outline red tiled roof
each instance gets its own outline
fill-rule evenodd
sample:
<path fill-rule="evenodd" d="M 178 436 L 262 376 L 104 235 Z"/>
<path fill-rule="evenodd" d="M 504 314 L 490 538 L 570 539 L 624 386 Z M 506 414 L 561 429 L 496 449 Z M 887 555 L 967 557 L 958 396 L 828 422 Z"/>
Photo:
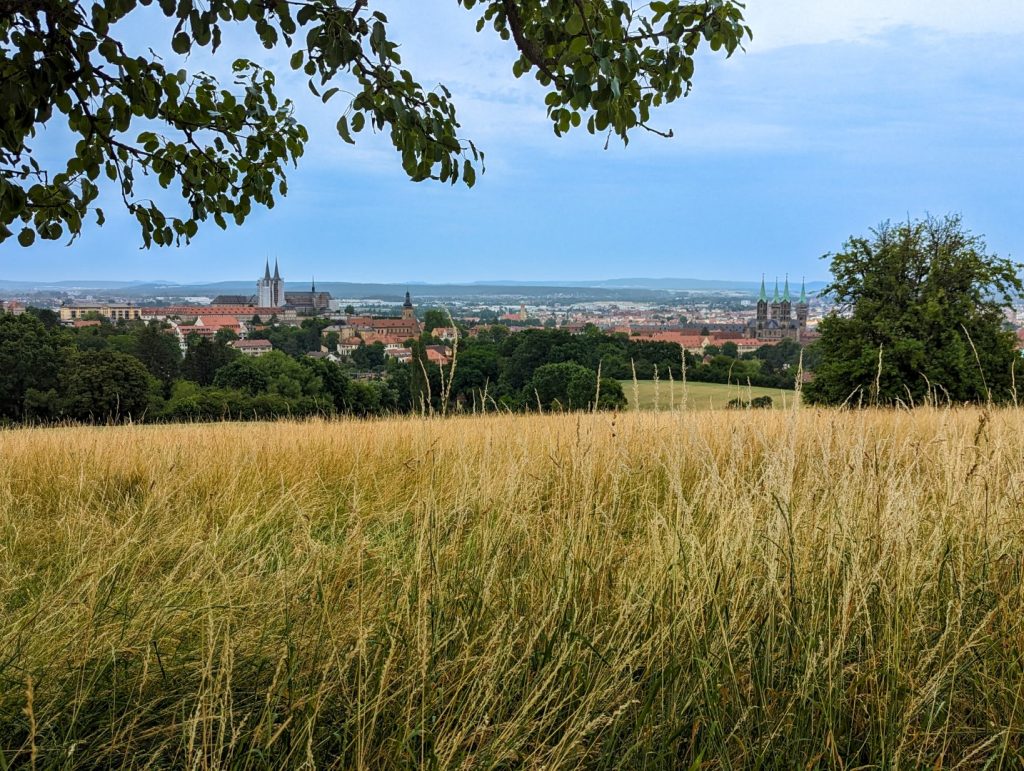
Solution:
<path fill-rule="evenodd" d="M 695 336 L 685 335 L 679 332 L 667 331 L 654 332 L 644 333 L 633 337 L 632 339 L 646 341 L 675 343 L 687 349 L 701 348 L 704 344 L 705 338 L 701 336 Z"/>
<path fill-rule="evenodd" d="M 236 328 L 240 327 L 239 319 L 234 316 L 224 315 L 201 314 L 197 319 L 195 325 L 213 329 L 226 328 Z"/>
<path fill-rule="evenodd" d="M 284 313 L 286 309 L 282 308 L 269 308 L 235 305 L 187 306 L 143 307 L 139 309 L 142 316 L 174 316 L 189 317 L 211 315 L 227 315 L 240 316 L 248 319 L 258 314 L 261 318 L 268 318 L 272 315 Z"/>
<path fill-rule="evenodd" d="M 231 341 L 230 345 L 238 349 L 248 349 L 252 350 L 267 349 L 273 349 L 272 343 L 268 340 L 262 339 L 247 339 L 245 340 L 237 340 Z"/>

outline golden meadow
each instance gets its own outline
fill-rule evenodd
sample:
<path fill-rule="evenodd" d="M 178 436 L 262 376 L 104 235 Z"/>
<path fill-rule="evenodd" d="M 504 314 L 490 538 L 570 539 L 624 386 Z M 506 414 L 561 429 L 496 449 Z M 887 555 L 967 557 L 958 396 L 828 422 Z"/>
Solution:
<path fill-rule="evenodd" d="M 13 767 L 366 768 L 1019 768 L 1024 761 L 1022 560 L 1024 548 L 1024 412 L 1015 410 L 817 411 L 682 412 L 11 430 L 0 435 L 0 765 Z"/>

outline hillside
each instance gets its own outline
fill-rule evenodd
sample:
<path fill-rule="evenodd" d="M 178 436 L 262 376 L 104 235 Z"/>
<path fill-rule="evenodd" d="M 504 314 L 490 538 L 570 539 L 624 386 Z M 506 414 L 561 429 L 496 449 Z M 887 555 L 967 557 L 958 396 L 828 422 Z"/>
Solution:
<path fill-rule="evenodd" d="M 0 433 L 0 739 L 4 766 L 159 767 L 718 768 L 1017 766 L 1022 762 L 1021 694 L 1024 414 L 1018 411 L 839 412 L 769 411 L 659 413 L 9 430 Z"/>

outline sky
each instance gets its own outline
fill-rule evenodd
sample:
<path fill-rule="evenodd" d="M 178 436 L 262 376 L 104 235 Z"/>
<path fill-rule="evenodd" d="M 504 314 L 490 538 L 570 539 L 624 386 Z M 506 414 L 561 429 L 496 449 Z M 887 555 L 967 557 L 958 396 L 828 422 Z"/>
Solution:
<path fill-rule="evenodd" d="M 674 131 L 674 139 L 637 134 L 627 146 L 579 131 L 557 139 L 544 115 L 544 89 L 531 78 L 513 79 L 514 47 L 488 31 L 474 32 L 476 17 L 451 0 L 374 0 L 391 18 L 391 36 L 402 43 L 403 63 L 425 84 L 444 83 L 452 92 L 464 134 L 487 152 L 487 169 L 473 189 L 408 181 L 387 138 L 363 132 L 355 149 L 341 142 L 333 127 L 343 103 L 320 104 L 286 65 L 287 51 L 264 52 L 249 34 L 231 37 L 215 56 L 193 54 L 187 66 L 225 74 L 233 58 L 244 55 L 266 64 L 279 75 L 279 93 L 295 98 L 297 115 L 312 134 L 305 156 L 289 176 L 289 194 L 271 210 L 256 211 L 243 226 L 221 231 L 210 222 L 187 247 L 143 249 L 135 222 L 106 195 L 106 226 L 91 226 L 73 244 L 40 242 L 26 250 L 9 241 L 0 247 L 0 278 L 19 280 L 107 279 L 193 282 L 258 279 L 265 258 L 279 258 L 286 281 L 428 282 L 679 277 L 755 280 L 766 275 L 828 279 L 826 254 L 883 221 L 958 212 L 972 231 L 984 235 L 992 253 L 1024 259 L 1024 2 L 1016 0 L 804 0 L 748 0 L 746 17 L 755 39 L 730 59 L 710 54 L 699 59 L 691 96 L 653 114 L 653 125 Z M 123 32 L 129 42 L 168 53 L 171 28 L 161 18 L 138 15 Z M 55 151 L 62 145 L 56 127 L 44 133 L 39 148 Z"/>

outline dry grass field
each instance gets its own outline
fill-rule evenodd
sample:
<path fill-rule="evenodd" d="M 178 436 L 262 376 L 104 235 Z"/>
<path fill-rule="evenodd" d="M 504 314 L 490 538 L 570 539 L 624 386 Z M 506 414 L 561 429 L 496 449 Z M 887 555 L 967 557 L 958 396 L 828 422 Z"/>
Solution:
<path fill-rule="evenodd" d="M 829 412 L 805 409 L 286 423 L 0 431 L 0 767 L 356 768 L 1020 768 L 1024 760 L 1024 411 Z"/>

